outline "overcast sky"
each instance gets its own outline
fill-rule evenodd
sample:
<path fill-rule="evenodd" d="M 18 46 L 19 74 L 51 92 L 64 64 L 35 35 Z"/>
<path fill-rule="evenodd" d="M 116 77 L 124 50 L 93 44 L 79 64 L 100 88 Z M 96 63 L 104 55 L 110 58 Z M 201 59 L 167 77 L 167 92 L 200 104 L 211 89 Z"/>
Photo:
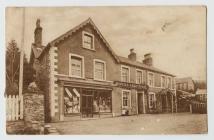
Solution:
<path fill-rule="evenodd" d="M 43 31 L 43 45 L 47 45 L 47 43 L 51 41 L 88 18 L 91 17 L 94 22 L 97 26 L 116 54 L 127 57 L 130 48 L 134 48 L 137 55 L 137 60 L 142 61 L 144 53 L 152 53 L 154 66 L 158 68 L 176 75 L 178 77 L 185 77 L 189 76 L 194 78 L 193 79 L 206 80 L 206 11 L 205 7 L 175 7 L 169 6 L 171 7 L 77 7 L 55 8 L 25 8 L 25 39 L 24 48 L 28 58 L 29 56 L 31 45 L 33 41 L 36 19 L 40 18 Z M 6 13 L 6 43 L 13 39 L 15 39 L 20 47 L 22 31 L 22 8 L 7 8 Z"/>

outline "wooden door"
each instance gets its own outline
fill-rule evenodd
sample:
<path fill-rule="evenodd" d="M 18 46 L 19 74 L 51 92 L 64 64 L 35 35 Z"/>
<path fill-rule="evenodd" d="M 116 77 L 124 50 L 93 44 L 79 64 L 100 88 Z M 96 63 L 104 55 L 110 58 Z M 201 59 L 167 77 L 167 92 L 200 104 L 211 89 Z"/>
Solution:
<path fill-rule="evenodd" d="M 81 108 L 82 117 L 93 117 L 93 95 L 88 95 L 84 94 L 82 96 L 81 107 L 82 109 Z"/>
<path fill-rule="evenodd" d="M 143 110 L 144 108 L 143 105 L 144 105 L 143 101 L 144 103 L 143 98 L 143 93 L 139 93 L 137 94 L 138 96 L 138 112 L 139 114 L 143 114 Z"/>

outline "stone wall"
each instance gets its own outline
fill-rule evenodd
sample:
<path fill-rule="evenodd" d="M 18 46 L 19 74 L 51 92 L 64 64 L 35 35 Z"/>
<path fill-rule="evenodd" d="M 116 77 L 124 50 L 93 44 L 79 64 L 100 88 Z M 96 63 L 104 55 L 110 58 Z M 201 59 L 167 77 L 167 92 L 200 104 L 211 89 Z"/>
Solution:
<path fill-rule="evenodd" d="M 45 114 L 44 111 L 44 96 L 40 91 L 32 92 L 28 91 L 23 95 L 24 105 L 24 109 L 23 116 L 24 114 L 25 131 L 30 133 L 31 135 L 32 133 L 35 134 L 42 133 L 44 125 Z"/>

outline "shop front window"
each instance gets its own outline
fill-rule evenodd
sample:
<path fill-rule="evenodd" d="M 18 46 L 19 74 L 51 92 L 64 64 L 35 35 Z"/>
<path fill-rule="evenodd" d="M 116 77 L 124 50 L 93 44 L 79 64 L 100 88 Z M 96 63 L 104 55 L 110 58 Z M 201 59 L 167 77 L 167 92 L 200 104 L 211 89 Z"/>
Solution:
<path fill-rule="evenodd" d="M 80 95 L 78 89 L 74 88 L 65 88 L 64 99 L 65 110 L 65 114 L 80 113 Z"/>
<path fill-rule="evenodd" d="M 111 98 L 111 94 L 107 92 L 103 91 L 97 91 L 94 93 L 93 108 L 93 112 L 111 112 L 112 105 Z"/>

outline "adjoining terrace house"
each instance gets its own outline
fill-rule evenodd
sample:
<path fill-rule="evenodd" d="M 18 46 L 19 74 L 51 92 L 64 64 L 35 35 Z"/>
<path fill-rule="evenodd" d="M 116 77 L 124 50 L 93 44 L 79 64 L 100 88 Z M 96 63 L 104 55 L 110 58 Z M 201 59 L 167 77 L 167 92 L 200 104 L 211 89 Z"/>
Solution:
<path fill-rule="evenodd" d="M 30 61 L 36 71 L 37 79 L 39 82 L 40 88 L 45 92 L 45 105 L 46 121 L 61 121 L 73 116 L 86 117 L 93 117 L 109 115 L 113 116 L 141 114 L 146 113 L 160 113 L 175 112 L 176 108 L 176 95 L 174 75 L 165 72 L 153 67 L 151 54 L 146 54 L 143 62 L 136 61 L 136 54 L 132 48 L 128 58 L 118 56 L 114 52 L 99 30 L 95 25 L 93 21 L 90 18 L 88 19 L 72 29 L 49 43 L 45 46 L 42 45 L 42 28 L 40 25 L 40 20 L 37 20 L 36 28 L 34 34 L 35 40 L 32 46 L 32 51 Z"/>

